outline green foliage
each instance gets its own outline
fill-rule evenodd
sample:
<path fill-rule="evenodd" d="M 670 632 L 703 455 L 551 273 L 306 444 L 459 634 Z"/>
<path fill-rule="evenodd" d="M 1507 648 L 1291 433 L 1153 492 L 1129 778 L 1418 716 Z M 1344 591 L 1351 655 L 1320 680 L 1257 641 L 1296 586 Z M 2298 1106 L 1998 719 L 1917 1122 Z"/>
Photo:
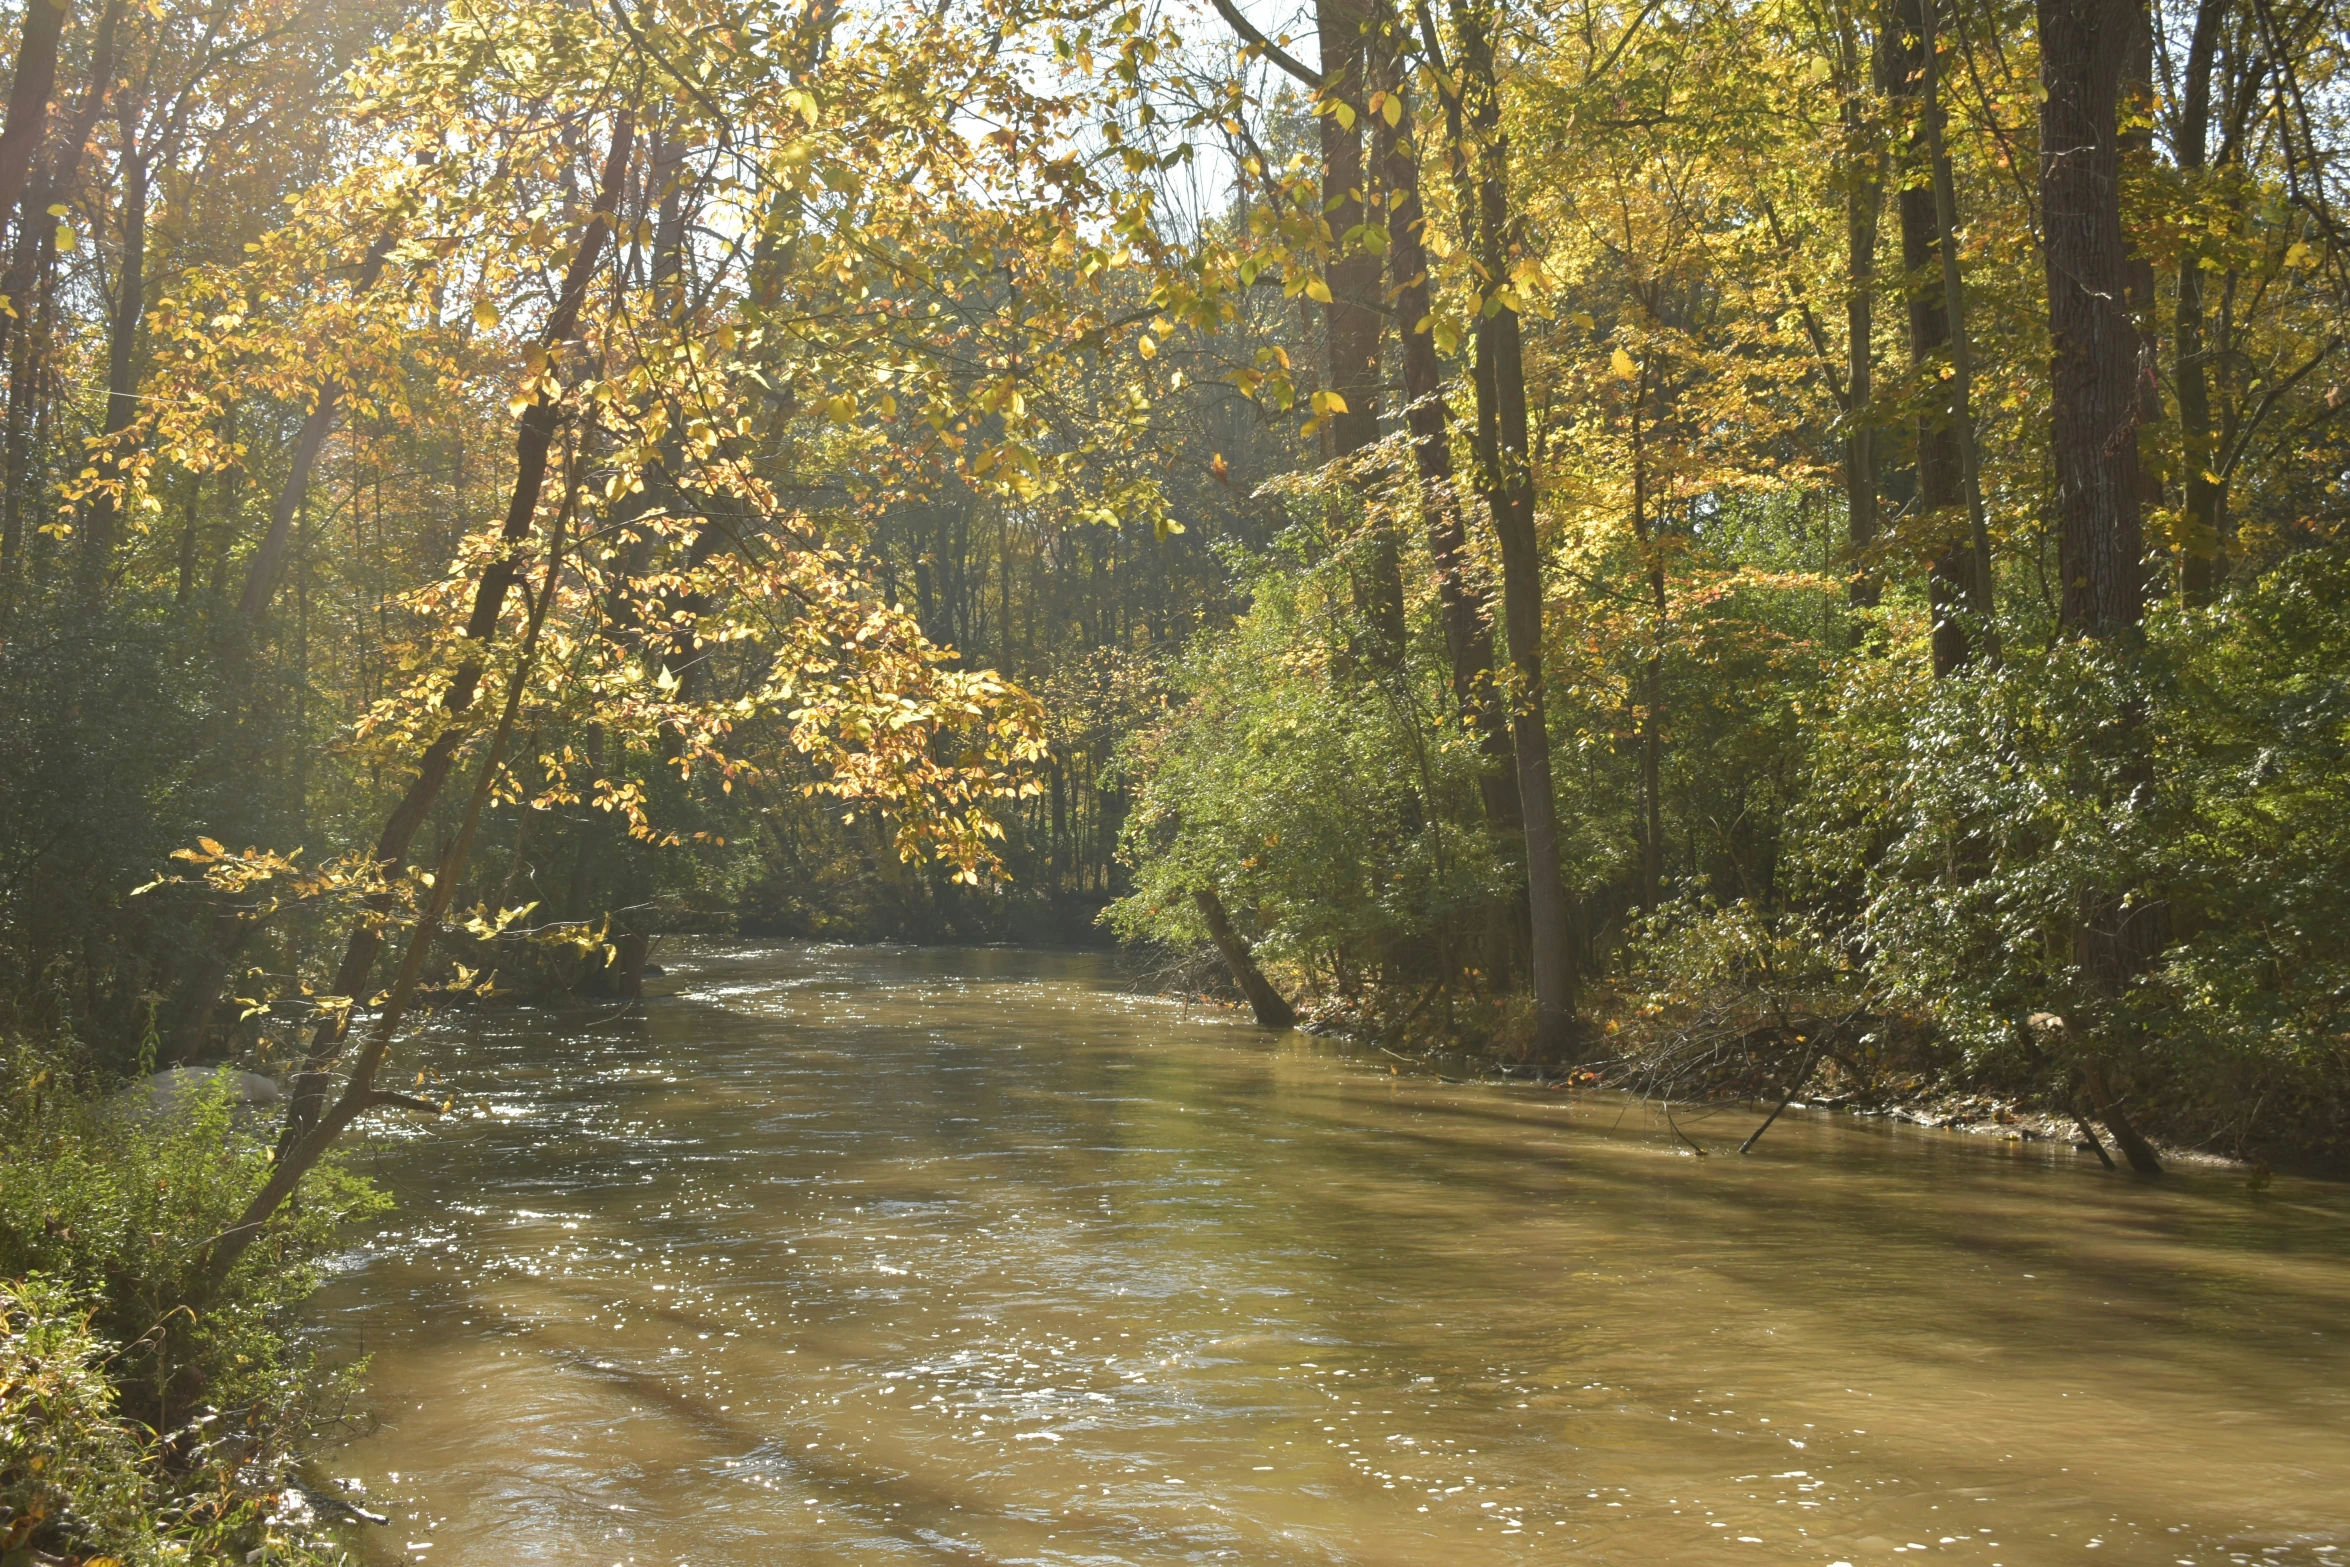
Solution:
<path fill-rule="evenodd" d="M 52 1506 L 53 1524 L 80 1549 L 113 1551 L 128 1560 L 154 1558 L 166 1539 L 203 1551 L 257 1546 L 272 1467 L 349 1393 L 348 1374 L 324 1372 L 314 1361 L 290 1309 L 313 1291 L 349 1223 L 385 1210 L 389 1202 L 365 1180 L 332 1163 L 318 1170 L 216 1293 L 200 1288 L 200 1254 L 264 1177 L 270 1148 L 262 1129 L 240 1118 L 221 1084 L 161 1112 L 133 1098 L 87 1101 L 60 1094 L 39 1053 L 18 1050 L 0 1130 L 0 1279 L 20 1279 L 9 1298 L 12 1401 L 0 1471 L 28 1498 L 63 1466 L 77 1465 L 72 1518 Z"/>
<path fill-rule="evenodd" d="M 2350 561 L 2331 551 L 2294 556 L 2202 611 L 2163 610 L 2137 652 L 2072 640 L 1946 681 L 1893 661 L 1856 657 L 1818 727 L 1797 834 L 1800 898 L 1840 917 L 1884 1004 L 1934 1019 L 1982 1070 L 2043 1065 L 2023 1025 L 2034 1011 L 2067 1016 L 2069 1045 L 2123 1061 L 2182 1133 L 2237 1148 L 2293 1145 L 2320 1155 L 2350 1151 L 2342 1091 L 2350 1079 L 2350 792 Z M 2107 995 L 2081 961 L 2074 934 L 2088 896 L 2141 911 L 2168 934 L 2151 966 L 2119 995 Z"/>
<path fill-rule="evenodd" d="M 1419 985 L 1480 961 L 1479 937 L 1496 907 L 1506 907 L 1513 874 L 1480 821 L 1477 743 L 1450 711 L 1441 648 L 1430 634 L 1414 640 L 1394 673 L 1369 670 L 1362 649 L 1368 632 L 1350 610 L 1347 568 L 1354 557 L 1298 528 L 1275 557 L 1234 557 L 1252 597 L 1234 626 L 1198 636 L 1171 672 L 1167 714 L 1125 746 L 1120 765 L 1138 792 L 1123 838 L 1136 887 L 1104 916 L 1122 936 L 1194 948 L 1207 940 L 1191 892 L 1214 888 L 1238 919 L 1253 910 L 1252 938 L 1268 960 L 1289 965 L 1318 987 L 1351 993 L 1367 980 Z"/>

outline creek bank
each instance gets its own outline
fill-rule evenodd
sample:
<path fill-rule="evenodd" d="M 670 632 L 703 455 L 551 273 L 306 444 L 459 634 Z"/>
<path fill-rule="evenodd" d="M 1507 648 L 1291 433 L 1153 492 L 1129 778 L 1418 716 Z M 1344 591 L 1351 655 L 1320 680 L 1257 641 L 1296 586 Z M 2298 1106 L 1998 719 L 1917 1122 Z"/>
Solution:
<path fill-rule="evenodd" d="M 1459 1043 L 1404 1050 L 1393 1048 L 1392 1029 L 1369 1029 L 1345 1008 L 1326 1005 L 1303 1010 L 1297 1031 L 1362 1052 L 1375 1052 L 1393 1073 L 1408 1071 L 1461 1085 L 1619 1092 L 1667 1107 L 1748 1108 L 1760 1123 L 1780 1108 L 1829 1112 L 2004 1141 L 2066 1146 L 2085 1157 L 2120 1163 L 2113 1130 L 2095 1115 L 2080 1115 L 2041 1096 L 1958 1082 L 1932 1073 L 1898 1072 L 1858 1080 L 1838 1063 L 1822 1062 L 1813 1081 L 1823 1085 L 1785 1097 L 1783 1084 L 1756 1083 L 1752 1071 L 1733 1073 L 1668 1094 L 1655 1092 L 1653 1063 L 1642 1053 L 1566 1066 L 1515 1061 Z M 2166 1165 L 2245 1172 L 2260 1180 L 2270 1165 L 2153 1136 L 2150 1140 Z M 1170 998 L 1247 1021 L 1249 1006 L 1211 993 L 1186 991 Z"/>

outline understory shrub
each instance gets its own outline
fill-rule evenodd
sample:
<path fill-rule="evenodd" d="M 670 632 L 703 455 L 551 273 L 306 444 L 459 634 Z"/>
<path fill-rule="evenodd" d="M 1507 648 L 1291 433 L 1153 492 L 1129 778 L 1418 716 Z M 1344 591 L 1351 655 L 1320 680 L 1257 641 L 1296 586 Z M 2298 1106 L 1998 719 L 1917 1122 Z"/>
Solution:
<path fill-rule="evenodd" d="M 0 1418 L 0 1489 L 6 1544 L 132 1561 L 239 1561 L 268 1545 L 271 1561 L 310 1560 L 298 1533 L 272 1523 L 294 1451 L 342 1412 L 358 1368 L 322 1368 L 295 1317 L 349 1224 L 389 1207 L 375 1187 L 336 1163 L 314 1173 L 217 1291 L 202 1286 L 205 1243 L 230 1225 L 269 1164 L 269 1129 L 236 1110 L 222 1084 L 161 1111 L 138 1099 L 62 1094 L 34 1051 L 17 1051 L 0 1120 L 0 1278 L 6 1291 L 5 1416 Z"/>

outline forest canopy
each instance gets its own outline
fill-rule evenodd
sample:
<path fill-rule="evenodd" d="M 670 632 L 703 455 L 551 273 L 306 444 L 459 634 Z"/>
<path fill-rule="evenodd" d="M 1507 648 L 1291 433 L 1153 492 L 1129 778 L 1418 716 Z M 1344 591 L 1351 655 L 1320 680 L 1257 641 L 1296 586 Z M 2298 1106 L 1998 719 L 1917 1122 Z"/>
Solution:
<path fill-rule="evenodd" d="M 2149 1175 L 2180 1149 L 2341 1169 L 2350 1155 L 2350 18 L 2329 0 L 1327 0 L 1306 7 L 1127 0 L 20 0 L 0 41 L 0 1281 L 0 1549 L 221 1562 L 279 1548 L 276 1481 L 339 1389 L 288 1324 L 349 1222 L 383 1205 L 338 1150 L 351 1127 L 451 1108 L 415 1037 L 426 1013 L 524 1003 L 636 1006 L 664 936 L 1131 943 L 1150 982 L 1388 1050 L 1678 1100 L 1967 1091 L 2029 1105 Z"/>
<path fill-rule="evenodd" d="M 1070 940 L 1104 927 L 1160 956 L 1169 979 L 1370 1039 L 1734 1085 L 1915 1068 L 2004 1085 L 2102 1120 L 2135 1163 L 2157 1157 L 2137 1128 L 2237 1153 L 2350 1152 L 2344 353 L 2345 23 L 2337 0 L 1566 3 L 1324 0 L 1310 11 L 1044 3 L 802 5 L 30 0 L 14 18 L 0 189 L 7 220 L 0 660 L 0 1023 L 96 1082 L 225 1059 L 295 1075 L 295 1113 L 250 1219 L 258 1227 L 343 1125 L 392 1101 L 377 1083 L 415 1009 L 564 994 L 632 998 L 664 933 Z"/>

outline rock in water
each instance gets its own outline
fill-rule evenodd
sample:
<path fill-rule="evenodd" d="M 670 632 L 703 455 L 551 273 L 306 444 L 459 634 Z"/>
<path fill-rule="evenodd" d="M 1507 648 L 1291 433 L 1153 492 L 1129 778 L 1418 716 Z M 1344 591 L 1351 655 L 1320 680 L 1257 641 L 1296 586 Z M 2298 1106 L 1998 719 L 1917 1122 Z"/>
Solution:
<path fill-rule="evenodd" d="M 178 1067 L 154 1074 L 115 1095 L 115 1104 L 143 1118 L 182 1114 L 214 1084 L 225 1082 L 231 1104 L 248 1109 L 282 1104 L 285 1094 L 278 1083 L 267 1077 L 225 1065 L 209 1067 Z"/>

